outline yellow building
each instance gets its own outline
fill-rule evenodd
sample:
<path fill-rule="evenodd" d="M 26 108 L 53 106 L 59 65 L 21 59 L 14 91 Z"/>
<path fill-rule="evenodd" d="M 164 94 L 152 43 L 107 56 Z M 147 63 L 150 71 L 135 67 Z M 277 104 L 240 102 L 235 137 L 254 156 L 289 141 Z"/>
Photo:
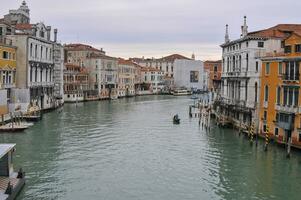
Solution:
<path fill-rule="evenodd" d="M 292 33 L 283 41 L 284 53 L 271 53 L 262 59 L 261 85 L 260 106 L 260 122 L 259 126 L 260 134 L 264 135 L 267 125 L 269 129 L 269 137 L 281 144 L 287 144 L 290 140 L 293 146 L 301 148 L 301 109 L 300 86 L 301 86 L 300 77 L 301 49 L 301 31 Z"/>
<path fill-rule="evenodd" d="M 128 97 L 135 96 L 135 78 L 136 68 L 133 62 L 128 60 L 120 59 L 118 61 L 118 97 Z"/>
<path fill-rule="evenodd" d="M 16 77 L 15 79 L 16 71 L 16 48 L 8 44 L 10 42 L 2 38 L 0 38 L 0 97 L 1 95 L 0 102 L 0 115 L 7 114 L 8 112 L 8 103 L 10 102 L 11 90 L 11 89 L 15 87 L 16 83 Z"/>

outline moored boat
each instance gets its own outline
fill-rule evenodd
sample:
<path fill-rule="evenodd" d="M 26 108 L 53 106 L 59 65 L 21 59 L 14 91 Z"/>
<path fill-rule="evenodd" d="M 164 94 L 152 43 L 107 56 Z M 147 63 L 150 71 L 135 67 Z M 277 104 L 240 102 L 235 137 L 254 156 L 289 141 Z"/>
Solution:
<path fill-rule="evenodd" d="M 0 144 L 0 200 L 11 200 L 15 199 L 23 187 L 25 183 L 25 172 L 21 169 L 17 172 L 15 172 L 13 168 L 12 157 L 15 150 L 15 144 Z"/>

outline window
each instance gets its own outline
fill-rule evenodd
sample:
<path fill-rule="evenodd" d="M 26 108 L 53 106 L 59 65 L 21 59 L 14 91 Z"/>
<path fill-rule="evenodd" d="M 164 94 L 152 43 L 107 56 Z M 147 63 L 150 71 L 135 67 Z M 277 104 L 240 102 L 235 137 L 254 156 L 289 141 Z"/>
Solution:
<path fill-rule="evenodd" d="M 292 49 L 292 47 L 290 46 L 285 46 L 284 48 L 284 52 L 287 53 L 291 53 Z"/>
<path fill-rule="evenodd" d="M 5 59 L 9 59 L 9 53 L 7 51 L 3 51 L 3 55 L 2 58 Z"/>
<path fill-rule="evenodd" d="M 270 63 L 266 63 L 265 72 L 265 73 L 267 76 L 270 72 Z"/>
<path fill-rule="evenodd" d="M 283 105 L 286 106 L 298 106 L 299 102 L 299 87 L 291 87 L 287 86 L 282 90 L 284 90 L 283 95 Z"/>
<path fill-rule="evenodd" d="M 281 101 L 280 103 L 281 99 L 281 88 L 279 85 L 277 88 L 277 105 L 280 105 Z"/>
<path fill-rule="evenodd" d="M 284 48 L 285 46 L 285 41 L 281 41 L 281 48 Z"/>
<path fill-rule="evenodd" d="M 256 61 L 256 72 L 258 72 L 258 69 L 259 65 L 258 61 Z"/>
<path fill-rule="evenodd" d="M 257 103 L 258 95 L 258 85 L 256 81 L 255 86 L 255 103 Z"/>
<path fill-rule="evenodd" d="M 32 58 L 33 52 L 33 44 L 31 42 L 30 47 L 30 55 Z"/>
<path fill-rule="evenodd" d="M 301 132 L 299 132 L 299 140 L 297 141 L 301 142 Z"/>
<path fill-rule="evenodd" d="M 250 55 L 246 54 L 246 71 L 248 71 L 249 61 L 249 56 Z M 247 42 L 247 44 L 248 44 L 248 43 Z"/>
<path fill-rule="evenodd" d="M 283 70 L 282 72 L 283 69 L 282 66 L 282 62 L 279 62 L 278 65 L 278 74 L 281 75 L 282 75 Z"/>
<path fill-rule="evenodd" d="M 301 51 L 301 44 L 297 44 L 296 46 L 295 44 L 295 51 L 296 53 L 300 53 Z"/>
<path fill-rule="evenodd" d="M 265 93 L 263 94 L 265 94 L 264 98 L 265 102 L 268 102 L 269 92 L 269 88 L 266 84 L 265 89 Z"/>
<path fill-rule="evenodd" d="M 279 129 L 277 128 L 275 128 L 275 136 L 278 136 L 279 132 Z"/>
<path fill-rule="evenodd" d="M 246 42 L 246 46 L 248 49 L 249 43 L 249 42 Z"/>
<path fill-rule="evenodd" d="M 267 111 L 264 111 L 264 119 L 266 122 L 267 118 Z"/>
<path fill-rule="evenodd" d="M 264 46 L 264 42 L 258 42 L 258 46 L 259 48 L 263 48 Z"/>
<path fill-rule="evenodd" d="M 263 125 L 263 132 L 267 131 L 266 130 L 266 125 Z"/>

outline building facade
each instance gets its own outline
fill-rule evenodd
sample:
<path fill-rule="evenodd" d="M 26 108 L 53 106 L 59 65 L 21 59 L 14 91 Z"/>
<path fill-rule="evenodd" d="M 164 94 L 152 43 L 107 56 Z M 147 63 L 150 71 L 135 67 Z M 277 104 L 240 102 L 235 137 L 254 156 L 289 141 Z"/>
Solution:
<path fill-rule="evenodd" d="M 76 65 L 70 64 L 66 63 L 68 64 L 65 64 L 64 75 L 64 102 L 80 102 L 85 100 L 84 95 L 86 94 L 83 92 L 89 90 L 88 72 L 86 68 Z"/>
<path fill-rule="evenodd" d="M 283 38 L 287 36 L 285 32 L 293 28 L 293 26 L 285 25 L 280 25 L 267 29 L 249 33 L 245 17 L 242 29 L 241 38 L 230 42 L 228 31 L 228 25 L 226 28 L 225 43 L 221 45 L 223 52 L 223 57 L 222 62 L 223 62 L 221 79 L 222 79 L 221 95 L 216 102 L 218 106 L 216 108 L 218 121 L 222 124 L 231 124 L 237 127 L 246 128 L 253 122 L 255 122 L 257 128 L 259 124 L 258 114 L 260 81 L 261 61 L 261 57 L 265 55 L 268 52 L 280 52 L 283 50 L 282 43 Z"/>
<path fill-rule="evenodd" d="M 100 50 L 93 47 L 89 45 L 83 44 L 68 44 L 64 46 L 65 52 L 65 61 L 66 63 L 76 65 L 87 69 L 88 74 L 89 86 L 88 90 L 84 91 L 85 95 L 85 100 L 96 100 L 100 99 L 100 79 L 99 79 L 101 71 L 100 64 L 101 64 L 101 60 L 96 58 L 91 60 L 91 55 L 95 56 L 100 55 L 105 55 L 105 53 L 101 48 Z"/>
<path fill-rule="evenodd" d="M 30 24 L 29 10 L 24 0 L 22 4 L 18 10 L 10 10 L 8 15 L 7 13 L 0 22 L 3 28 L 6 25 L 6 29 L 5 33 L 6 37 L 12 41 L 12 45 L 17 46 L 17 65 L 21 67 L 16 68 L 16 84 L 17 88 L 22 89 L 22 95 L 29 87 L 30 101 L 26 104 L 35 104 L 39 106 L 41 110 L 52 109 L 58 104 L 57 99 L 54 93 L 54 87 L 57 80 L 60 89 L 58 97 L 62 97 L 62 74 L 54 81 L 54 66 L 56 63 L 57 70 L 62 71 L 63 67 L 62 55 L 58 58 L 54 59 L 54 51 L 55 45 L 59 45 L 56 42 L 51 40 L 51 27 L 47 26 L 43 23 Z M 28 99 L 24 97 L 23 99 Z M 55 37 L 56 39 L 56 32 Z"/>
<path fill-rule="evenodd" d="M 148 91 L 152 94 L 161 94 L 164 88 L 164 72 L 152 67 L 142 67 L 141 69 L 142 87 L 142 93 L 140 94 L 147 94 L 147 90 Z M 146 91 L 146 93 L 144 92 L 143 91 Z"/>
<path fill-rule="evenodd" d="M 269 138 L 274 140 L 282 144 L 286 144 L 290 143 L 296 147 L 301 148 L 301 100 L 300 89 L 301 85 L 300 74 L 301 52 L 301 31 L 295 31 L 288 38 L 284 40 L 284 52 L 267 54 L 262 60 L 263 62 L 261 75 L 262 79 L 260 97 L 260 133 L 263 137 L 268 126 L 269 129 Z"/>
<path fill-rule="evenodd" d="M 89 74 L 90 88 L 94 86 L 93 90 L 97 90 L 100 99 L 114 99 L 118 98 L 118 59 L 113 57 L 108 56 L 103 54 L 90 54 L 90 55 L 87 60 L 86 66 L 87 66 L 90 73 Z"/>
<path fill-rule="evenodd" d="M 222 65 L 222 61 L 220 60 L 216 61 L 205 61 L 204 64 L 204 71 L 206 71 L 207 72 L 209 76 L 208 85 L 208 90 L 212 92 L 219 93 L 220 93 L 221 87 L 221 79 Z"/>
<path fill-rule="evenodd" d="M 1 98 L 0 103 L 0 115 L 8 114 L 10 112 L 9 108 L 9 104 L 11 103 L 13 97 L 12 95 L 12 91 L 16 86 L 16 70 L 17 66 L 16 57 L 17 48 L 13 46 L 11 46 L 11 41 L 6 39 L 5 37 L 0 37 L 0 94 Z"/>
<path fill-rule="evenodd" d="M 135 96 L 135 79 L 137 78 L 136 75 L 136 68 L 133 62 L 128 60 L 120 59 L 118 59 L 118 97 L 128 97 Z"/>
<path fill-rule="evenodd" d="M 188 89 L 191 90 L 198 90 L 207 91 L 208 85 L 208 76 L 207 72 L 204 71 L 204 66 L 202 61 L 191 60 L 187 60 L 183 59 L 185 60 L 176 60 L 174 64 L 175 66 L 175 72 L 174 83 L 175 87 L 179 88 L 183 87 Z"/>
<path fill-rule="evenodd" d="M 174 64 L 176 60 L 181 59 L 190 60 L 190 59 L 184 56 L 177 54 L 173 54 L 171 55 L 157 59 L 155 58 L 131 58 L 129 59 L 143 67 L 151 67 L 159 70 L 164 72 L 164 76 L 172 78 L 175 76 L 174 71 Z"/>

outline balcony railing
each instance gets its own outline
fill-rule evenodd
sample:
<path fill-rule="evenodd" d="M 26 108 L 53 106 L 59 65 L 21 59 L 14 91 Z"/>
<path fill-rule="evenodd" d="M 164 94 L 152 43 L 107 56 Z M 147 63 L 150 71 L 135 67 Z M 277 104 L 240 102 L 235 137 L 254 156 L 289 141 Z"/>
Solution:
<path fill-rule="evenodd" d="M 276 105 L 275 108 L 276 110 L 281 112 L 288 113 L 301 114 L 301 107 L 294 106 L 290 106 Z"/>
<path fill-rule="evenodd" d="M 12 40 L 11 39 L 7 39 L 5 36 L 0 36 L 0 44 L 8 45 L 12 46 Z"/>
<path fill-rule="evenodd" d="M 283 75 L 282 77 L 284 81 L 299 81 L 300 77 L 300 74 L 283 74 Z"/>

